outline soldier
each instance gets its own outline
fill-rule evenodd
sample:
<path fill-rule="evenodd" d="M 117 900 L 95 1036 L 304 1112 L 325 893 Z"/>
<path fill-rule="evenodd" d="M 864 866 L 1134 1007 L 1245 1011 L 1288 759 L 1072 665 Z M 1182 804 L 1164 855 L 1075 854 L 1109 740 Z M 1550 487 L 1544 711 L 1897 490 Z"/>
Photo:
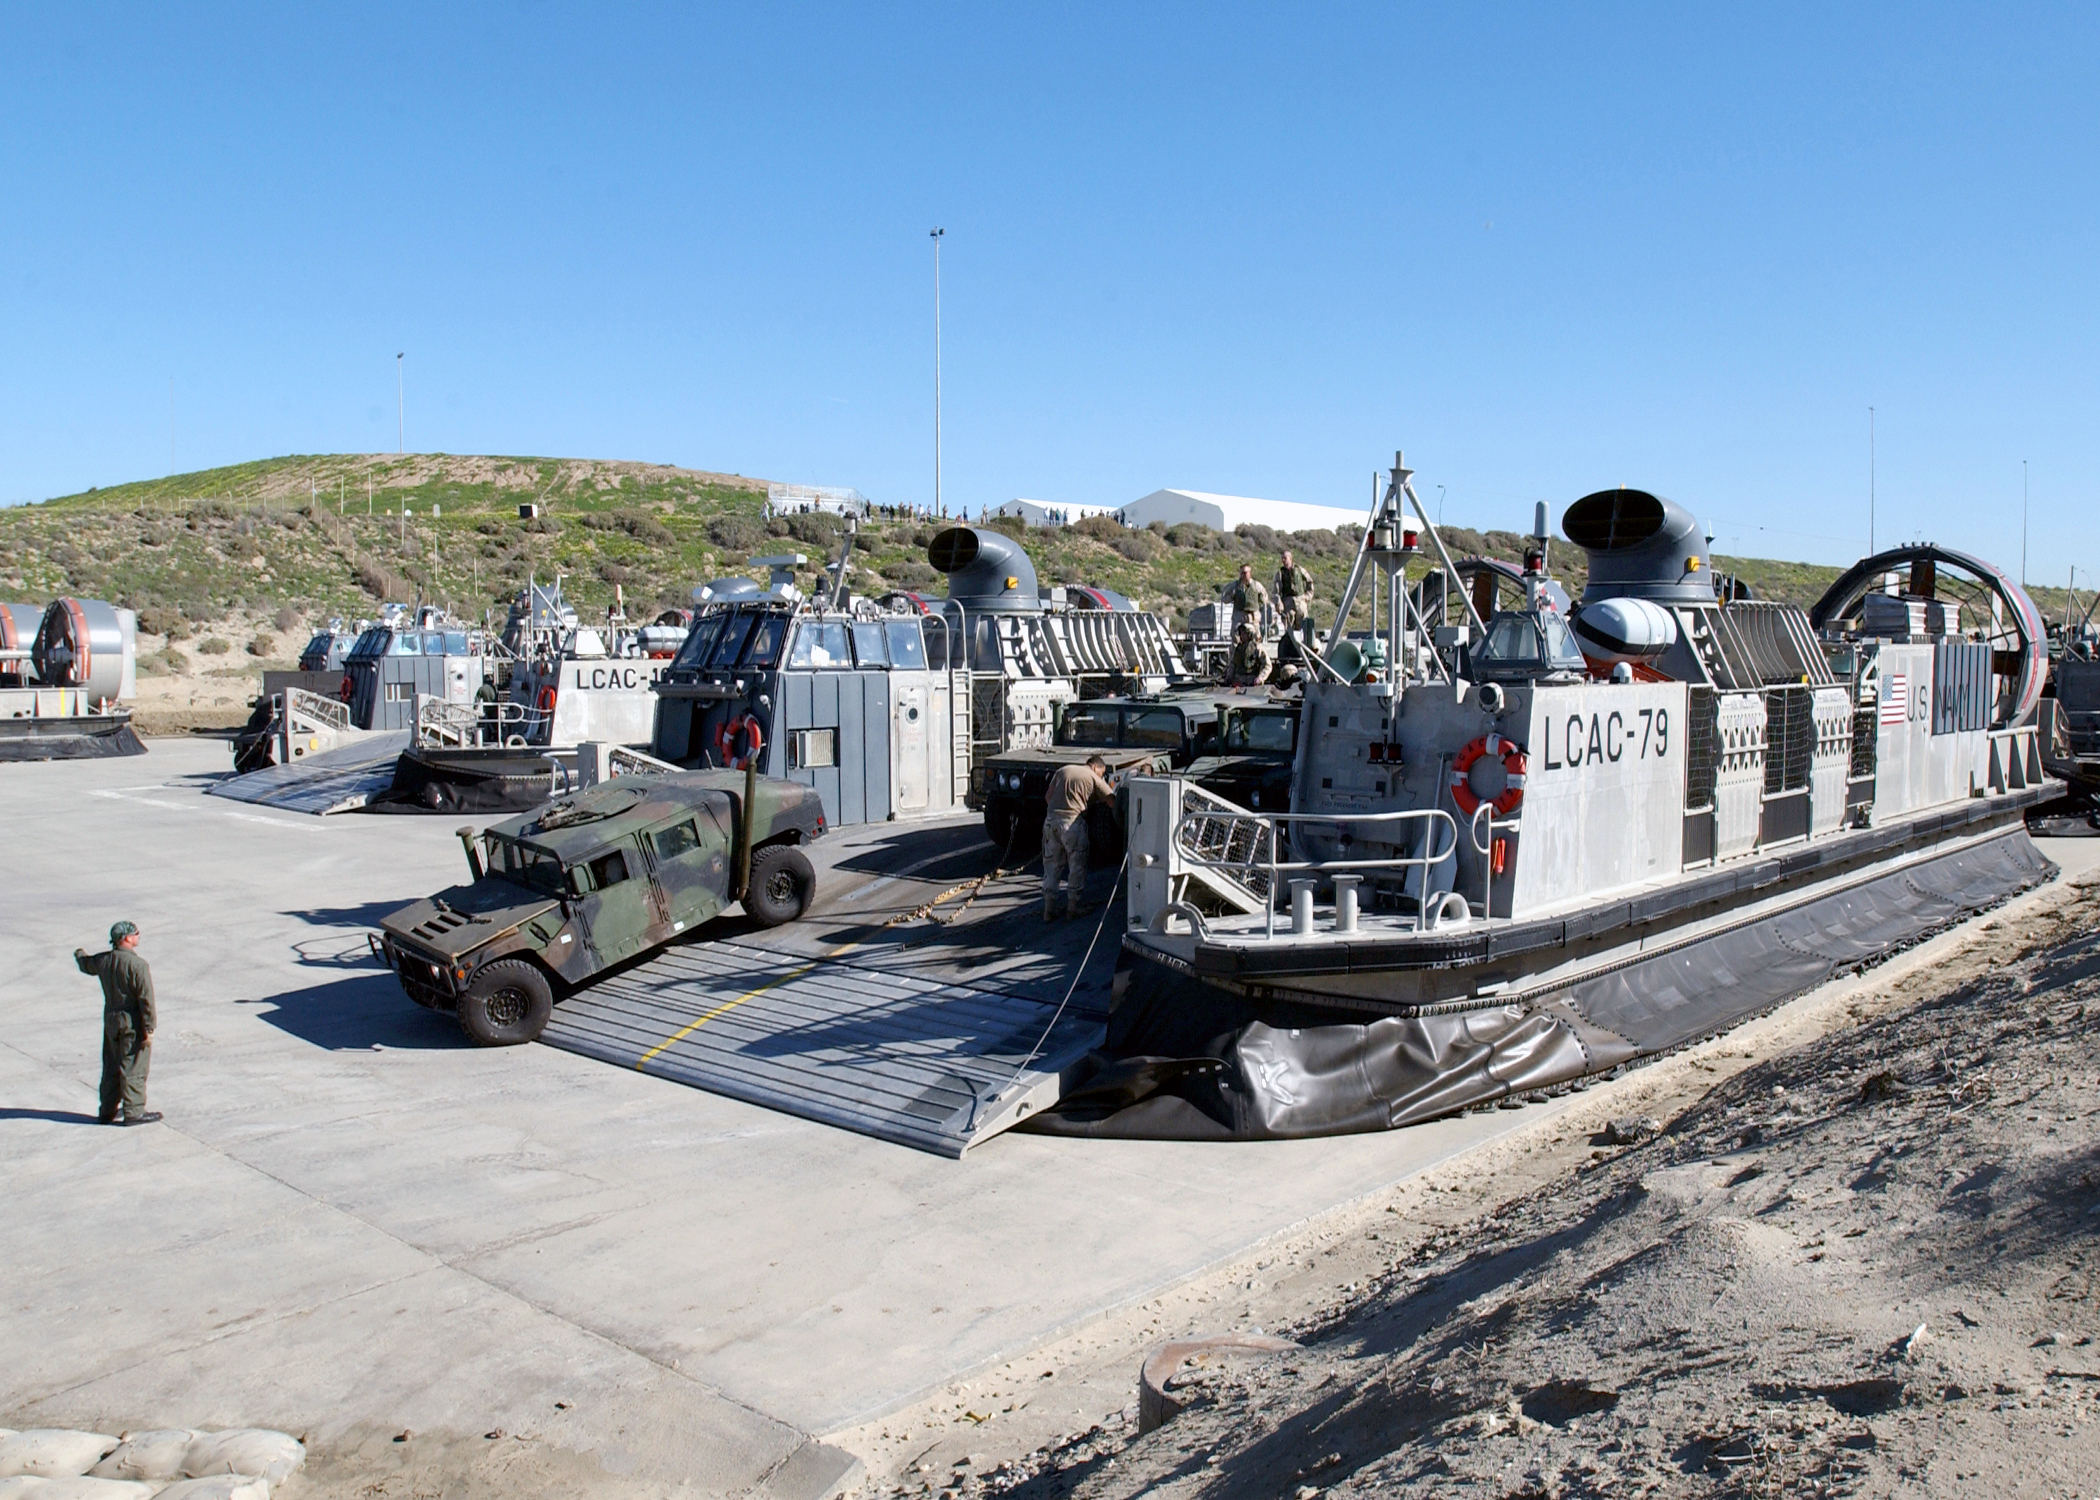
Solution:
<path fill-rule="evenodd" d="M 1281 631 L 1286 634 L 1292 632 L 1306 616 L 1314 586 L 1309 573 L 1295 564 L 1292 552 L 1287 549 L 1282 553 L 1280 565 L 1275 576 L 1274 595 Z"/>
<path fill-rule="evenodd" d="M 105 1002 L 99 1122 L 118 1124 L 121 1104 L 122 1125 L 139 1125 L 162 1120 L 162 1114 L 145 1110 L 151 1040 L 157 1022 L 152 977 L 145 961 L 137 952 L 138 930 L 130 921 L 117 921 L 110 930 L 111 951 L 91 955 L 79 948 L 74 955 L 80 971 L 99 978 Z"/>
<path fill-rule="evenodd" d="M 1268 589 L 1253 577 L 1251 564 L 1240 565 L 1238 578 L 1226 589 L 1225 599 L 1233 606 L 1235 624 L 1252 621 L 1258 628 L 1263 613 L 1269 604 Z"/>
<path fill-rule="evenodd" d="M 1089 847 L 1086 813 L 1091 804 L 1113 804 L 1113 790 L 1104 777 L 1107 762 L 1097 754 L 1082 765 L 1065 765 L 1051 776 L 1046 794 L 1047 814 L 1042 830 L 1043 890 L 1043 920 L 1055 920 L 1055 902 L 1061 866 L 1066 880 L 1067 915 L 1074 918 L 1086 915 L 1085 888 Z"/>
<path fill-rule="evenodd" d="M 1236 630 L 1228 680 L 1229 685 L 1235 687 L 1255 686 L 1267 682 L 1274 665 L 1273 658 L 1251 624 L 1241 623 Z"/>

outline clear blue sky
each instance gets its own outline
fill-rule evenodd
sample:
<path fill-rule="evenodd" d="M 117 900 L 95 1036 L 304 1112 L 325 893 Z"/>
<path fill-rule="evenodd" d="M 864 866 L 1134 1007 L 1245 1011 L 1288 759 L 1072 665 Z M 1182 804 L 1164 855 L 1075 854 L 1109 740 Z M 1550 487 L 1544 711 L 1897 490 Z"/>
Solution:
<path fill-rule="evenodd" d="M 1014 497 L 1115 504 L 1164 484 L 1353 505 L 1398 444 L 1454 522 L 1524 528 L 1532 506 L 1619 482 L 1660 490 L 1712 519 L 1725 550 L 1838 562 L 1865 547 L 1869 405 L 1878 409 L 1881 538 L 1920 533 L 2018 565 L 2022 458 L 2032 463 L 2034 577 L 2100 563 L 2094 535 L 2100 10 L 1896 6 L 1344 8 L 626 7 L 512 3 L 482 7 L 10 7 L 0 73 L 6 228 L 0 239 L 0 501 L 284 453 L 394 448 L 394 353 L 405 349 L 409 448 L 641 459 L 858 488 L 884 502 L 931 495 L 932 225 L 945 226 L 945 479 L 951 507 Z"/>

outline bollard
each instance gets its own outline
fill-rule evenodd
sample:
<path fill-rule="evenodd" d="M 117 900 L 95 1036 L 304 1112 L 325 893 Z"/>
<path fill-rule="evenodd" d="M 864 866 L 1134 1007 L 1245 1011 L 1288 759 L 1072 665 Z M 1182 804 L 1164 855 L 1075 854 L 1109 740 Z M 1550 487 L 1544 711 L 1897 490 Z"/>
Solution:
<path fill-rule="evenodd" d="M 1311 879 L 1294 879 L 1289 882 L 1291 898 L 1291 929 L 1294 935 L 1310 934 L 1313 929 L 1313 893 L 1316 882 Z"/>
<path fill-rule="evenodd" d="M 1354 874 L 1338 874 L 1333 877 L 1335 892 L 1335 912 L 1333 930 L 1339 933 L 1354 933 L 1357 929 L 1359 887 L 1364 877 Z"/>

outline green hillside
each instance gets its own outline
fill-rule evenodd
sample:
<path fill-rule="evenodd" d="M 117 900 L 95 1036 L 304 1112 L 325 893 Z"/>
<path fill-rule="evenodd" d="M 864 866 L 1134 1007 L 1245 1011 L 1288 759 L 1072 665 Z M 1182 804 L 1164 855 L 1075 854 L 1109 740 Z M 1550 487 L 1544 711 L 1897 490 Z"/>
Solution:
<path fill-rule="evenodd" d="M 734 475 L 628 462 L 427 454 L 292 456 L 97 490 L 0 510 L 0 597 L 40 601 L 62 593 L 107 598 L 139 610 L 148 632 L 166 637 L 229 616 L 313 620 L 366 615 L 382 600 L 435 600 L 472 616 L 500 609 L 530 575 L 566 574 L 569 598 L 586 612 L 603 607 L 621 586 L 631 613 L 686 601 L 696 582 L 748 569 L 751 557 L 794 550 L 810 557 L 805 584 L 838 549 L 839 523 L 824 515 L 762 520 L 765 481 Z M 1283 536 L 1256 526 L 1226 537 L 1196 526 L 1138 532 L 1098 519 L 1059 530 L 1030 530 L 1006 520 L 998 528 L 1024 538 L 1043 582 L 1108 586 L 1173 616 L 1208 598 L 1247 560 L 1265 577 L 1285 543 L 1314 574 L 1319 595 L 1332 601 L 1348 568 L 1356 540 L 1329 531 Z M 894 586 L 939 591 L 923 550 L 938 526 L 909 520 L 876 520 L 859 537 L 854 588 L 870 593 Z M 1835 568 L 1765 560 L 1716 558 L 1766 596 L 1808 605 L 1836 574 Z M 1524 539 L 1513 533 L 1451 527 L 1445 533 L 1454 553 L 1520 558 Z M 1555 548 L 1554 571 L 1579 592 L 1582 553 L 1563 542 Z M 2037 600 L 2060 613 L 2061 591 L 2039 590 Z M 520 503 L 538 504 L 539 519 L 520 519 Z"/>

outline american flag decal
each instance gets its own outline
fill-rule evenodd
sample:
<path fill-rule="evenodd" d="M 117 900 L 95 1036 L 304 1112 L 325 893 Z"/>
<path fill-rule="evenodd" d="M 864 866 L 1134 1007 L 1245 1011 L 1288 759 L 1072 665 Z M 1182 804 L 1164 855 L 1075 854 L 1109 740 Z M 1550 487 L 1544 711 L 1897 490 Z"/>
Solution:
<path fill-rule="evenodd" d="M 1882 693 L 1879 711 L 1879 722 L 1883 725 L 1899 725 L 1905 722 L 1908 712 L 1908 686 L 1906 673 L 1886 674 L 1882 680 Z"/>

